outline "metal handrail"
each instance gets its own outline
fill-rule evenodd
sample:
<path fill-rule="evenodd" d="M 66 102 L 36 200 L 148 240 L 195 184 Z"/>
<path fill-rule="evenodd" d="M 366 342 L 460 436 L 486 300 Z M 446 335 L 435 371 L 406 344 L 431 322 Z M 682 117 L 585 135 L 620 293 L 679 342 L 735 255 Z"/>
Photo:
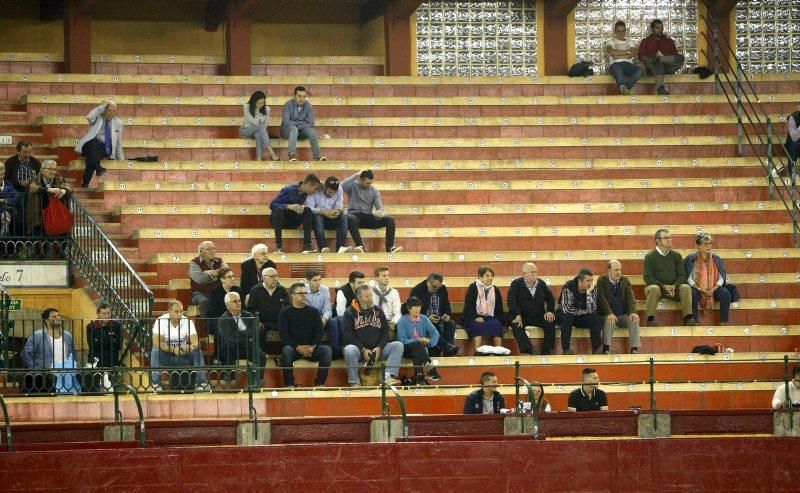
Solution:
<path fill-rule="evenodd" d="M 403 433 L 401 439 L 404 441 L 408 439 L 410 435 L 409 432 L 408 420 L 404 400 L 395 386 L 386 384 L 385 361 L 381 366 L 381 413 L 387 420 L 387 441 L 392 441 L 391 432 L 391 418 L 390 407 L 386 398 L 386 389 L 389 388 L 397 399 L 399 403 L 402 422 L 402 429 Z"/>
<path fill-rule="evenodd" d="M 658 421 L 656 411 L 655 382 L 655 358 L 651 356 L 649 359 L 649 375 L 650 397 L 650 409 L 652 416 L 653 423 L 653 427 L 654 431 L 658 431 Z"/>
<path fill-rule="evenodd" d="M 2 408 L 5 426 L 6 431 L 7 443 L 6 447 L 8 452 L 13 452 L 13 447 L 12 432 L 9 415 L 5 401 L 2 395 L 0 395 L 0 408 Z"/>
<path fill-rule="evenodd" d="M 788 410 L 793 416 L 795 409 L 792 404 L 791 399 L 789 393 L 789 359 L 788 355 L 784 355 L 784 378 L 785 398 L 784 409 Z M 793 429 L 794 420 L 793 417 L 789 419 L 789 428 Z"/>
<path fill-rule="evenodd" d="M 521 383 L 525 385 L 527 389 L 529 402 L 531 402 L 531 411 L 533 422 L 533 438 L 538 440 L 539 432 L 539 411 L 534 391 L 532 386 L 528 380 L 520 376 L 520 364 L 518 360 L 515 363 L 515 406 L 520 417 L 521 433 L 525 433 L 525 425 L 523 409 L 521 407 L 519 388 Z"/>
<path fill-rule="evenodd" d="M 136 390 L 131 385 L 124 383 L 118 382 L 113 385 L 112 389 L 114 394 L 115 418 L 115 422 L 119 425 L 122 425 L 123 419 L 122 413 L 119 407 L 119 395 L 118 388 L 121 387 L 127 390 L 132 396 L 136 405 L 139 416 L 140 447 L 145 448 L 146 446 L 146 434 L 144 417 L 141 403 Z M 120 426 L 120 441 L 123 441 L 123 431 L 122 426 Z"/>

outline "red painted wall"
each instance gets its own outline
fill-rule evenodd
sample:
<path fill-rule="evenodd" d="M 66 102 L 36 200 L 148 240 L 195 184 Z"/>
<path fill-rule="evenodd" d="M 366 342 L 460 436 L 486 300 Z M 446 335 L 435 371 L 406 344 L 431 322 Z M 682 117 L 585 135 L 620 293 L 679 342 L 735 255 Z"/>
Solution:
<path fill-rule="evenodd" d="M 795 491 L 800 481 L 800 469 L 793 463 L 800 452 L 800 439 L 772 437 L 638 440 L 461 442 L 373 444 L 290 445 L 246 448 L 226 447 L 199 447 L 0 453 L 0 488 L 4 491 L 73 491 L 91 489 L 162 491 L 232 490 L 261 491 L 370 491 L 391 492 L 488 490 L 493 491 L 669 491 L 682 490 Z"/>

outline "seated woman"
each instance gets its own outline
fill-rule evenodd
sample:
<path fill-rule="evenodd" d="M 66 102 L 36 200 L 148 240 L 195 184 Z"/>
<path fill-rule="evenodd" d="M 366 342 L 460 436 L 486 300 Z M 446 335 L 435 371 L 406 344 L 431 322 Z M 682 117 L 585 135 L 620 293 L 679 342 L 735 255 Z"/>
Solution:
<path fill-rule="evenodd" d="M 225 295 L 231 292 L 238 293 L 243 300 L 244 295 L 239 287 L 235 285 L 236 277 L 230 267 L 222 267 L 219 271 L 219 275 L 220 283 L 209 293 L 209 301 L 207 311 L 208 322 L 206 326 L 209 333 L 216 335 L 217 321 L 226 310 Z"/>
<path fill-rule="evenodd" d="M 427 316 L 421 314 L 422 302 L 419 298 L 411 296 L 406 303 L 408 312 L 399 319 L 396 327 L 397 331 L 397 340 L 404 344 L 404 357 L 412 359 L 415 373 L 414 382 L 418 385 L 426 384 L 424 368 L 430 361 L 428 350 L 437 346 L 439 337 L 439 333 L 430 321 Z M 428 367 L 428 378 L 432 381 L 437 381 L 441 379 L 435 367 Z"/>
<path fill-rule="evenodd" d="M 72 191 L 71 187 L 67 184 L 64 178 L 56 172 L 56 162 L 52 160 L 46 160 L 42 163 L 40 171 L 28 185 L 28 194 L 25 215 L 25 234 L 29 236 L 36 235 L 44 235 L 42 212 L 49 204 L 51 200 L 61 200 L 66 202 L 66 198 Z"/>
<path fill-rule="evenodd" d="M 277 268 L 276 264 L 268 258 L 268 247 L 260 243 L 253 246 L 251 250 L 251 258 L 244 261 L 241 265 L 241 291 L 243 294 L 243 300 L 249 294 L 253 287 L 257 286 L 263 282 L 262 273 L 263 269 L 268 267 Z"/>
<path fill-rule="evenodd" d="M 466 294 L 462 317 L 462 324 L 473 343 L 475 349 L 481 346 L 482 337 L 492 337 L 492 344 L 497 347 L 502 346 L 503 331 L 505 324 L 505 314 L 503 310 L 503 303 L 500 289 L 493 285 L 494 271 L 488 266 L 481 266 L 478 270 L 478 279 L 468 287 Z"/>
<path fill-rule="evenodd" d="M 536 407 L 539 413 L 546 412 L 552 412 L 552 408 L 548 400 L 544 396 L 544 389 L 542 384 L 538 382 L 532 382 L 531 384 L 533 388 L 534 393 L 534 397 L 536 400 Z"/>
<path fill-rule="evenodd" d="M 253 137 L 256 141 L 256 160 L 261 162 L 264 150 L 267 150 L 270 156 L 273 161 L 278 161 L 279 158 L 270 145 L 270 140 L 267 130 L 267 126 L 270 113 L 270 109 L 266 104 L 266 96 L 264 92 L 260 91 L 256 91 L 251 96 L 248 102 L 243 105 L 243 120 L 239 130 L 240 137 Z"/>
<path fill-rule="evenodd" d="M 698 246 L 698 251 L 687 255 L 684 261 L 684 265 L 687 277 L 687 283 L 692 287 L 692 307 L 694 320 L 698 321 L 701 311 L 705 312 L 711 309 L 714 299 L 720 302 L 720 325 L 727 325 L 729 318 L 729 312 L 732 296 L 726 284 L 727 276 L 722 258 L 711 252 L 713 237 L 707 233 L 701 233 L 696 236 L 695 241 Z"/>

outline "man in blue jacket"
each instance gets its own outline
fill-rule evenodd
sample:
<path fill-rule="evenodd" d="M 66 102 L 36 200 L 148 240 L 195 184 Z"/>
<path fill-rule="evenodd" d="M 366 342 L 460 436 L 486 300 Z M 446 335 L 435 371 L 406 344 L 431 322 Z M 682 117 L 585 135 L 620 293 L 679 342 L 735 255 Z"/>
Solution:
<path fill-rule="evenodd" d="M 313 228 L 313 213 L 311 208 L 304 205 L 307 196 L 317 191 L 321 185 L 320 179 L 315 174 L 309 174 L 302 182 L 290 184 L 282 188 L 278 194 L 270 203 L 270 222 L 274 230 L 277 253 L 283 253 L 282 230 L 286 228 L 294 229 L 303 224 L 303 238 L 304 242 L 303 253 L 317 252 L 311 247 L 311 232 Z"/>
<path fill-rule="evenodd" d="M 73 339 L 70 333 L 63 329 L 63 324 L 59 311 L 54 308 L 47 308 L 41 313 L 44 327 L 36 331 L 28 338 L 22 351 L 22 358 L 27 368 L 38 370 L 48 370 L 26 374 L 23 387 L 26 392 L 44 392 L 49 393 L 55 390 L 61 392 L 76 392 L 81 389 L 74 372 L 53 371 L 60 369 L 75 369 L 75 364 Z"/>
<path fill-rule="evenodd" d="M 327 161 L 326 157 L 322 156 L 314 127 L 315 123 L 315 114 L 312 105 L 307 99 L 306 87 L 298 86 L 294 90 L 294 97 L 283 105 L 280 131 L 282 138 L 289 140 L 288 147 L 289 161 L 297 161 L 296 147 L 298 139 L 303 140 L 309 140 L 314 161 Z"/>

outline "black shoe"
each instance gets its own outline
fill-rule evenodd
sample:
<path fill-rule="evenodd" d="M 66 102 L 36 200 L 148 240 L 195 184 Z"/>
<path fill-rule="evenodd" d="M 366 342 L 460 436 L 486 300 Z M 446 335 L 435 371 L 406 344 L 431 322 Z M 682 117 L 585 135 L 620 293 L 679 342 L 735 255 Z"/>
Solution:
<path fill-rule="evenodd" d="M 592 354 L 595 355 L 602 354 L 602 349 L 599 345 L 598 347 L 592 349 Z"/>
<path fill-rule="evenodd" d="M 97 171 L 96 173 L 98 177 L 104 175 L 108 170 L 108 169 L 104 167 L 100 167 Z"/>
<path fill-rule="evenodd" d="M 419 373 L 414 376 L 414 381 L 417 386 L 427 385 L 427 382 L 423 373 Z"/>
<path fill-rule="evenodd" d="M 461 349 L 460 346 L 454 344 L 450 344 L 444 349 L 443 354 L 446 357 L 455 356 L 459 353 Z"/>
<path fill-rule="evenodd" d="M 648 317 L 647 322 L 647 326 L 650 327 L 659 327 L 660 325 L 656 322 L 654 317 Z"/>
<path fill-rule="evenodd" d="M 436 368 L 432 367 L 428 370 L 428 379 L 432 381 L 437 381 L 441 380 L 441 377 Z"/>
<path fill-rule="evenodd" d="M 688 317 L 684 317 L 683 322 L 685 326 L 697 326 L 697 323 L 692 316 L 686 316 Z"/>

